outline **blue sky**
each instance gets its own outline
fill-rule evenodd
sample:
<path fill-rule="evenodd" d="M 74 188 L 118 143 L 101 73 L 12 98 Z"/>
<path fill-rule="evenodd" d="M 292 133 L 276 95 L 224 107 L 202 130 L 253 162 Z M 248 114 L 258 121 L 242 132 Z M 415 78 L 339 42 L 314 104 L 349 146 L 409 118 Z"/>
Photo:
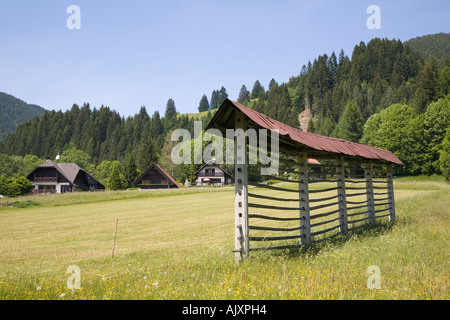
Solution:
<path fill-rule="evenodd" d="M 342 48 L 349 57 L 355 45 L 362 41 L 367 42 L 376 37 L 405 40 L 422 35 L 450 31 L 450 1 L 332 1 L 328 0 L 308 1 L 228 0 L 154 1 L 132 0 L 127 1 L 41 0 L 34 1 L 12 0 L 0 0 L 0 91 L 11 94 L 29 103 L 37 104 L 47 109 L 67 110 L 75 103 L 89 102 L 92 108 L 106 105 L 125 116 L 135 115 L 143 104 L 150 115 L 156 110 L 163 113 L 168 99 L 173 98 L 180 113 L 196 112 L 202 95 L 206 94 L 209 100 L 212 91 L 224 86 L 231 99 L 236 99 L 243 83 L 250 90 L 258 79 L 266 89 L 272 77 L 281 84 L 300 72 L 301 66 L 323 54 L 339 53 Z M 369 5 L 379 5 L 381 12 L 381 29 L 367 29 L 366 22 L 370 15 L 365 11 Z M 81 30 L 69 30 L 65 24 L 70 15 L 66 11 L 69 5 L 77 5 L 80 9 Z"/>

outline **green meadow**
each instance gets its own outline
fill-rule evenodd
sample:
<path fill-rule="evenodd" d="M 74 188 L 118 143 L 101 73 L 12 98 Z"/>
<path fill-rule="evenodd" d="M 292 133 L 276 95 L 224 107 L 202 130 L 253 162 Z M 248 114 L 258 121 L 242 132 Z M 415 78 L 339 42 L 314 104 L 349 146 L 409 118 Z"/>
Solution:
<path fill-rule="evenodd" d="M 214 188 L 186 188 L 174 190 L 98 192 L 17 198 L 13 207 L 0 207 L 0 299 L 100 299 L 252 299 L 256 300 L 279 299 L 449 299 L 450 209 L 450 185 L 439 179 L 403 178 L 394 181 L 397 221 L 390 225 L 386 218 L 379 219 L 374 227 L 355 230 L 346 237 L 338 236 L 307 248 L 283 250 L 253 251 L 245 262 L 236 264 L 234 255 L 234 187 Z M 367 284 L 371 274 L 366 271 L 375 264 L 380 269 L 380 289 L 370 289 Z M 72 287 L 68 281 L 74 275 L 67 273 L 68 266 L 79 266 L 80 289 Z M 260 194 L 273 195 L 272 190 L 257 190 Z M 116 227 L 118 221 L 114 254 L 112 258 Z"/>

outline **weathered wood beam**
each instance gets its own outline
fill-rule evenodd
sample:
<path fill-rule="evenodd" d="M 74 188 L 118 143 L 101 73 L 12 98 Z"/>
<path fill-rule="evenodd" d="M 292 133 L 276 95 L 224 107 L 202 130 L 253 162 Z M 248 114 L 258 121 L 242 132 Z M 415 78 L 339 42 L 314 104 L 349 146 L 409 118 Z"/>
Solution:
<path fill-rule="evenodd" d="M 249 253 L 249 239 L 248 216 L 248 182 L 247 167 L 246 150 L 247 146 L 246 142 L 246 138 L 242 139 L 240 135 L 245 134 L 246 127 L 243 113 L 237 113 L 235 119 L 235 128 L 244 130 L 241 132 L 237 131 L 235 135 L 235 258 L 237 263 L 248 257 Z M 244 145 L 240 145 L 238 141 L 245 141 Z"/>

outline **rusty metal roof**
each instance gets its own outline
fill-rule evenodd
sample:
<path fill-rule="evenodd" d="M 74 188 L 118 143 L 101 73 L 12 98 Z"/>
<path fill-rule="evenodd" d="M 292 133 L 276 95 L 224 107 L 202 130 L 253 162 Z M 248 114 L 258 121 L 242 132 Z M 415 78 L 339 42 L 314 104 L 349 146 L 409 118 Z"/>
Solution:
<path fill-rule="evenodd" d="M 253 127 L 257 127 L 270 130 L 279 129 L 280 138 L 284 137 L 298 146 L 300 150 L 305 148 L 309 151 L 313 151 L 319 154 L 329 153 L 335 155 L 355 157 L 363 158 L 373 160 L 377 162 L 383 162 L 404 165 L 392 152 L 385 150 L 353 142 L 341 139 L 328 137 L 304 131 L 289 126 L 231 100 L 225 100 L 206 128 L 216 128 L 224 132 L 224 130 L 234 128 L 234 112 L 243 112 L 252 123 L 253 121 Z"/>

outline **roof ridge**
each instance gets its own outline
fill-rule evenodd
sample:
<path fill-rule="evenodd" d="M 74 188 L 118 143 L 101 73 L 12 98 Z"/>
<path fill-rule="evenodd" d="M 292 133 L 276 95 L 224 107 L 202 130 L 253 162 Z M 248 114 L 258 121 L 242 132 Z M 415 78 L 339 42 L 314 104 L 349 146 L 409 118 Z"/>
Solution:
<path fill-rule="evenodd" d="M 206 129 L 212 128 L 216 125 L 223 126 L 223 122 L 229 121 L 230 117 L 233 113 L 227 112 L 231 106 L 237 111 L 241 112 L 259 127 L 270 130 L 274 130 L 280 128 L 279 134 L 285 136 L 294 142 L 298 143 L 302 146 L 321 152 L 358 157 L 374 160 L 389 162 L 395 164 L 404 164 L 393 152 L 359 143 L 338 138 L 324 136 L 310 132 L 303 131 L 271 118 L 259 112 L 244 106 L 237 102 L 226 99 L 211 120 Z"/>

